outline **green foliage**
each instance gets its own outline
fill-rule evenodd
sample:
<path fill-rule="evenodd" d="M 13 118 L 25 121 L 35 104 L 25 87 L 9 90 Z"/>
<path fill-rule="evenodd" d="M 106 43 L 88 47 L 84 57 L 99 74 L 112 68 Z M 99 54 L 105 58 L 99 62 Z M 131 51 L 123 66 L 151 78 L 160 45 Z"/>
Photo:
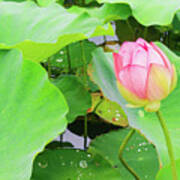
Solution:
<path fill-rule="evenodd" d="M 172 4 L 172 1 L 170 0 L 164 0 L 163 2 L 160 0 L 147 0 L 149 1 L 144 0 L 138 1 L 140 0 L 96 0 L 100 3 L 118 3 L 127 4 L 131 7 L 133 16 L 142 24 L 147 26 L 152 25 L 168 25 L 172 22 L 175 12 L 180 9 L 180 5 L 179 0 L 174 0 Z"/>
<path fill-rule="evenodd" d="M 111 26 L 103 23 L 99 20 L 91 17 L 86 13 L 79 15 L 69 13 L 62 7 L 57 4 L 53 4 L 47 7 L 42 8 L 38 6 L 32 2 L 16 3 L 12 2 L 0 2 L 0 30 L 0 49 L 18 48 L 22 50 L 24 58 L 27 59 L 39 62 L 48 57 L 52 55 L 62 48 L 71 43 L 74 42 L 91 37 L 108 34 L 113 36 L 113 30 Z"/>
<path fill-rule="evenodd" d="M 47 6 L 51 4 L 52 3 L 56 2 L 56 0 L 37 0 L 38 4 L 43 7 L 43 6 Z"/>
<path fill-rule="evenodd" d="M 63 150 L 45 151 L 45 152 L 39 155 L 36 159 L 34 163 L 34 169 L 31 180 L 42 180 L 46 179 L 51 180 L 60 180 L 58 179 L 65 180 L 77 179 L 82 180 L 90 180 L 94 179 L 98 180 L 102 180 L 102 176 L 104 180 L 117 180 L 117 177 L 121 180 L 120 175 L 120 173 L 114 168 L 104 159 L 101 156 L 97 155 L 93 156 L 83 151 L 70 149 L 65 149 Z"/>
<path fill-rule="evenodd" d="M 177 12 L 172 24 L 173 26 L 173 30 L 177 33 L 179 33 L 180 31 L 180 11 L 178 12 Z"/>
<path fill-rule="evenodd" d="M 180 77 L 180 54 L 180 4 L 179 0 L 172 1 L 168 0 L 75 0 L 0 0 L 0 155 L 0 180 L 39 180 L 134 180 L 132 176 L 123 165 L 118 158 L 119 147 L 128 133 L 130 128 L 123 128 L 129 125 L 137 130 L 128 143 L 123 153 L 124 159 L 142 179 L 172 180 L 171 167 L 164 137 L 158 120 L 154 113 L 148 113 L 141 109 L 128 108 L 125 101 L 117 90 L 112 52 L 117 50 L 124 41 L 135 41 L 139 36 L 149 41 L 162 41 L 156 43 L 166 54 L 175 66 Z M 180 172 L 180 146 L 179 142 L 180 132 L 179 115 L 180 81 L 177 87 L 161 104 L 162 114 L 166 121 L 173 145 L 178 173 Z M 79 150 L 73 147 L 74 142 L 63 142 L 63 134 L 59 141 L 55 138 L 66 129 L 67 123 L 70 131 L 80 136 L 89 137 L 93 139 L 87 151 Z M 89 38 L 100 36 L 101 42 L 91 43 Z M 114 35 L 114 30 L 116 37 L 112 38 L 104 35 Z M 85 123 L 87 117 L 87 134 Z M 111 53 L 104 53 L 105 50 Z M 34 165 L 32 170 L 33 160 Z"/>
<path fill-rule="evenodd" d="M 95 94 L 95 95 L 92 96 L 93 101 L 94 111 L 96 114 L 107 122 L 111 123 L 118 126 L 127 126 L 128 124 L 127 117 L 120 105 L 115 102 L 113 102 L 105 98 L 103 99 L 100 98 L 100 96 Z"/>
<path fill-rule="evenodd" d="M 171 165 L 166 165 L 168 166 L 163 167 L 159 172 L 157 175 L 156 180 L 166 180 L 164 179 L 172 180 L 173 179 L 172 176 Z M 180 159 L 179 159 L 177 160 L 176 161 L 176 165 L 178 177 L 180 177 L 180 170 L 179 172 L 180 168 Z"/>
<path fill-rule="evenodd" d="M 89 14 L 90 16 L 99 20 L 102 22 L 106 23 L 107 22 L 118 19 L 127 19 L 131 14 L 131 10 L 128 5 L 122 4 L 105 4 L 101 7 L 99 8 L 84 8 L 76 6 L 71 7 L 68 11 L 72 13 L 79 14 L 81 14 L 85 12 Z"/>
<path fill-rule="evenodd" d="M 17 50 L 12 50 L 10 51 L 0 51 L 0 100 L 1 98 L 0 107 L 0 147 L 0 159 L 2 166 L 0 166 L 0 179 L 5 180 L 28 180 L 31 174 L 31 168 L 33 159 L 38 152 L 42 151 L 45 144 L 57 136 L 57 135 L 65 130 L 67 122 L 65 116 L 68 110 L 65 100 L 61 92 L 48 81 L 47 74 L 40 65 L 30 61 L 22 61 L 22 54 Z"/>
<path fill-rule="evenodd" d="M 140 178 L 141 179 L 145 179 L 150 180 L 155 179 L 156 173 L 158 172 L 159 166 L 158 157 L 156 153 L 156 151 L 153 145 L 148 142 L 144 137 L 137 132 L 136 132 L 130 140 L 127 145 L 124 151 L 123 156 L 123 157 L 130 167 L 134 169 Z M 126 169 L 120 161 L 118 157 L 118 154 L 119 148 L 124 138 L 125 138 L 129 131 L 129 129 L 125 129 L 123 130 L 115 131 L 101 136 L 92 141 L 89 148 L 88 152 L 92 153 L 93 154 L 98 154 L 100 155 L 105 159 L 121 173 L 122 179 L 126 180 L 125 179 L 131 180 L 135 179 L 132 176 Z"/>
<path fill-rule="evenodd" d="M 87 111 L 91 106 L 91 97 L 87 90 L 86 90 L 84 86 L 81 82 L 76 76 L 71 75 L 67 75 L 65 76 L 61 76 L 57 79 L 53 81 L 53 84 L 56 86 L 61 90 L 65 97 L 68 103 L 69 109 L 69 113 L 68 111 L 67 118 L 68 122 L 73 122 L 77 116 L 84 115 L 85 115 Z"/>
<path fill-rule="evenodd" d="M 126 20 L 122 20 L 116 21 L 116 33 L 118 37 L 120 42 L 123 43 L 125 41 L 135 41 L 138 37 L 142 37 L 146 39 L 148 41 L 155 41 L 159 40 L 162 35 L 162 33 L 155 27 L 154 26 L 146 27 L 138 23 L 134 18 L 130 17 L 130 18 Z"/>
<path fill-rule="evenodd" d="M 69 45 L 69 46 L 62 49 L 60 51 L 50 58 L 51 66 L 53 66 L 57 67 L 66 72 L 72 71 L 78 68 L 83 66 L 84 64 L 82 58 L 82 48 L 80 42 L 76 42 L 78 43 L 73 43 Z M 85 56 L 87 64 L 91 61 L 92 57 L 91 53 L 92 53 L 93 50 L 95 50 L 96 46 L 94 43 L 87 41 L 83 41 L 83 49 Z"/>

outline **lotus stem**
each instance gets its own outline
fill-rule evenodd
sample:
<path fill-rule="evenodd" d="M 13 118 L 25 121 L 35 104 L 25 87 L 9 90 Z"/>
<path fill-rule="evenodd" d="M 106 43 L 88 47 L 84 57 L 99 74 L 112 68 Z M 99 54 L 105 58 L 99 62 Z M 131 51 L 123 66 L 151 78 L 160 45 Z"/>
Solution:
<path fill-rule="evenodd" d="M 162 129 L 165 137 L 167 147 L 169 156 L 171 162 L 172 174 L 173 180 L 178 180 L 176 166 L 174 155 L 173 150 L 172 143 L 170 137 L 169 132 L 164 119 L 163 119 L 162 115 L 160 111 L 157 111 L 156 114 L 158 118 Z"/>
<path fill-rule="evenodd" d="M 125 148 L 127 144 L 135 132 L 135 129 L 131 129 L 127 135 L 124 139 L 122 143 L 121 144 L 120 148 L 119 149 L 119 158 L 122 163 L 129 172 L 133 175 L 136 180 L 140 180 L 140 179 L 136 173 L 127 163 L 123 158 L 123 155 L 122 157 Z"/>

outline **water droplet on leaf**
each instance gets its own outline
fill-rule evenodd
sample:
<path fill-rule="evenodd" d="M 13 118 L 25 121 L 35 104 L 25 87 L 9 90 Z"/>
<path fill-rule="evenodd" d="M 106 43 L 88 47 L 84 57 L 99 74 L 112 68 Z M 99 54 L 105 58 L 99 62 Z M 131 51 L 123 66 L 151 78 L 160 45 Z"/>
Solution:
<path fill-rule="evenodd" d="M 58 59 L 55 61 L 61 63 L 63 60 L 64 59 Z"/>
<path fill-rule="evenodd" d="M 49 165 L 48 164 L 47 162 L 41 163 L 43 162 L 40 162 L 38 163 L 39 167 L 44 168 L 45 168 Z"/>
<path fill-rule="evenodd" d="M 90 159 L 91 155 L 92 154 L 87 154 L 87 158 L 88 156 Z"/>
<path fill-rule="evenodd" d="M 85 161 L 87 160 L 81 160 L 79 163 L 80 167 L 83 168 L 87 168 L 88 166 L 87 162 Z"/>

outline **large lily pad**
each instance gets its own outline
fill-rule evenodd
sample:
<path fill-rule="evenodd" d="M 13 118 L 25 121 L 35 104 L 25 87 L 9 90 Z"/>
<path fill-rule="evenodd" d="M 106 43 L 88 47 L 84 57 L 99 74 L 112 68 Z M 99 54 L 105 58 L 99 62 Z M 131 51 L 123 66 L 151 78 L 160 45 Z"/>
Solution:
<path fill-rule="evenodd" d="M 61 92 L 49 82 L 46 72 L 40 65 L 30 61 L 22 61 L 22 54 L 17 50 L 12 50 L 10 51 L 0 51 L 0 128 L 0 160 L 1 164 L 0 167 L 0 179 L 5 180 L 29 180 L 31 173 L 31 168 L 33 160 L 36 154 L 42 150 L 46 143 L 54 138 L 65 129 L 67 122 L 65 118 L 67 111 L 67 104 Z"/>
<path fill-rule="evenodd" d="M 119 19 L 124 20 L 128 18 L 131 14 L 131 10 L 129 6 L 125 4 L 105 4 L 99 8 L 84 8 L 76 6 L 74 6 L 68 10 L 69 12 L 77 14 L 81 14 L 85 12 L 86 12 L 92 17 L 97 18 L 103 22 L 108 22 L 110 21 Z"/>
<path fill-rule="evenodd" d="M 7 49 L 13 48 L 15 47 L 21 49 L 26 60 L 27 59 L 37 61 L 41 61 L 46 58 L 50 56 L 68 44 L 77 41 L 91 37 L 108 34 L 113 35 L 113 30 L 111 25 L 106 24 L 105 26 L 99 19 L 91 17 L 86 12 L 80 15 L 68 13 L 66 9 L 57 4 L 53 3 L 47 7 L 40 7 L 35 4 L 36 3 L 30 2 L 17 3 L 13 2 L 0 2 L 0 48 Z"/>
<path fill-rule="evenodd" d="M 66 76 L 61 76 L 57 79 L 53 81 L 53 84 L 57 86 L 63 93 L 68 103 L 69 107 L 69 113 L 67 114 L 67 118 L 68 122 L 73 122 L 77 116 L 79 116 L 86 115 L 87 111 L 91 106 L 91 97 L 90 93 L 86 90 L 84 86 L 81 82 L 76 76 L 70 75 L 64 75 Z"/>
<path fill-rule="evenodd" d="M 155 25 L 153 24 L 162 25 L 167 25 L 171 24 L 171 23 L 176 12 L 176 11 L 180 9 L 180 5 L 179 0 L 174 0 L 173 2 L 170 0 L 163 0 L 165 1 L 157 0 L 114 0 L 96 0 L 100 3 L 116 3 L 127 4 L 131 7 L 133 16 L 142 24 L 145 25 Z"/>
<path fill-rule="evenodd" d="M 160 126 L 160 124 L 155 114 L 156 113 L 148 113 L 143 110 L 145 109 L 133 109 L 126 106 L 127 102 L 123 99 L 118 90 L 116 84 L 116 79 L 114 73 L 112 54 L 104 54 L 103 49 L 97 49 L 94 53 L 94 59 L 93 57 L 94 67 L 94 78 L 97 83 L 101 87 L 104 94 L 106 96 L 111 100 L 116 102 L 120 104 L 123 109 L 128 117 L 128 120 L 131 126 L 135 128 L 140 130 L 140 132 L 146 136 L 150 141 L 154 143 L 156 147 L 161 160 L 164 165 L 169 163 L 169 158 L 163 132 Z M 179 141 L 180 133 L 179 129 L 180 127 L 179 121 L 180 121 L 179 117 L 180 110 L 179 112 L 180 101 L 177 99 L 180 98 L 180 82 L 177 87 L 166 99 L 161 102 L 161 110 L 164 117 L 169 130 L 172 141 L 176 159 L 180 158 L 180 145 Z M 159 43 L 158 44 L 164 51 L 172 62 L 176 64 L 176 67 L 179 73 L 180 71 L 180 58 L 163 45 Z"/>
<path fill-rule="evenodd" d="M 129 141 L 125 148 L 125 149 L 123 153 L 123 157 L 128 164 L 137 174 L 140 178 L 141 179 L 145 179 L 150 180 L 155 179 L 155 177 L 159 169 L 159 165 L 158 158 L 156 151 L 153 145 L 148 142 L 144 137 L 137 132 L 136 132 Z M 110 162 L 112 166 L 116 167 L 122 175 L 122 179 L 133 180 L 134 180 L 134 178 L 127 170 L 120 161 L 118 157 L 118 154 L 120 146 L 123 140 L 126 136 L 130 130 L 131 129 L 125 129 L 121 130 L 115 131 L 98 137 L 92 141 L 88 150 L 88 152 L 101 155 L 105 159 Z"/>
<path fill-rule="evenodd" d="M 83 151 L 70 149 L 66 149 L 62 150 L 46 151 L 37 157 L 34 163 L 34 169 L 31 180 L 60 180 L 58 179 L 65 180 L 103 180 L 110 180 L 108 179 L 115 180 L 121 180 L 121 177 L 119 172 L 114 168 L 104 159 L 100 156 L 99 155 L 93 156 Z"/>

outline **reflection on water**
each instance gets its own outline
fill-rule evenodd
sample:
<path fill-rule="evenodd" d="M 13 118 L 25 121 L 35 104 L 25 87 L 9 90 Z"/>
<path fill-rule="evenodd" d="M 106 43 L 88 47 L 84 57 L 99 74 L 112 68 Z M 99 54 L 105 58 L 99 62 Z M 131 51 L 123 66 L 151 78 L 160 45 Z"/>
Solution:
<path fill-rule="evenodd" d="M 79 136 L 70 132 L 71 131 L 67 130 L 66 131 L 63 135 L 63 141 L 68 142 L 70 142 L 74 147 L 75 148 L 80 149 L 84 149 L 84 138 L 81 136 Z M 87 145 L 89 145 L 90 141 L 89 137 L 87 140 Z"/>

